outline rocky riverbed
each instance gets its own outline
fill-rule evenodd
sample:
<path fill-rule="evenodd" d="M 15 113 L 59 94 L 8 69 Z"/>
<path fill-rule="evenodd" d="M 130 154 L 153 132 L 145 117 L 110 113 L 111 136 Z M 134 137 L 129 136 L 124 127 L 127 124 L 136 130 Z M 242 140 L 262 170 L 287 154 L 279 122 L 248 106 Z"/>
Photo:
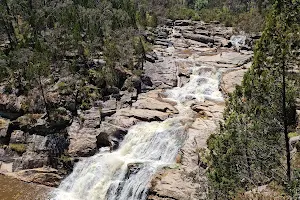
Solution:
<path fill-rule="evenodd" d="M 206 167 L 203 161 L 206 147 L 206 141 L 210 134 L 216 130 L 218 122 L 222 119 L 222 112 L 224 108 L 224 100 L 229 92 L 233 91 L 235 85 L 240 83 L 245 72 L 251 65 L 253 42 L 260 36 L 247 36 L 237 35 L 231 27 L 225 27 L 217 23 L 210 24 L 199 22 L 181 20 L 179 21 L 168 21 L 166 25 L 144 33 L 146 39 L 154 44 L 152 52 L 146 53 L 147 62 L 143 65 L 145 73 L 142 77 L 128 76 L 121 90 L 115 87 L 103 100 L 97 100 L 90 109 L 82 110 L 77 110 L 78 115 L 74 115 L 73 97 L 59 87 L 59 82 L 68 81 L 71 77 L 60 77 L 56 84 L 47 86 L 47 101 L 58 105 L 50 121 L 45 120 L 46 116 L 41 110 L 41 101 L 36 92 L 32 91 L 30 96 L 18 96 L 14 94 L 7 94 L 3 92 L 4 84 L 0 85 L 0 139 L 1 143 L 0 154 L 0 169 L 2 173 L 15 177 L 24 181 L 42 184 L 53 187 L 57 187 L 60 182 L 72 169 L 74 164 L 83 158 L 91 156 L 98 152 L 99 148 L 106 147 L 112 151 L 119 148 L 119 144 L 132 126 L 141 122 L 163 121 L 179 114 L 178 103 L 166 97 L 177 94 L 176 99 L 182 99 L 188 107 L 189 115 L 191 119 L 186 127 L 186 139 L 176 158 L 177 167 L 164 168 L 156 173 L 151 182 L 148 198 L 153 200 L 164 199 L 206 199 L 207 185 L 205 174 Z M 223 95 L 213 99 L 209 99 L 210 88 L 206 87 L 207 91 L 201 91 L 202 96 L 198 98 L 192 95 L 179 96 L 183 91 L 191 88 L 191 78 L 195 74 L 195 69 L 201 70 L 196 72 L 216 77 L 217 82 L 207 83 L 206 80 L 196 79 L 201 84 L 217 84 L 218 92 Z M 136 86 L 133 91 L 126 88 L 127 84 Z M 24 106 L 30 111 L 24 114 Z M 189 91 L 196 95 L 199 91 Z M 187 89 L 186 84 L 190 84 Z"/>

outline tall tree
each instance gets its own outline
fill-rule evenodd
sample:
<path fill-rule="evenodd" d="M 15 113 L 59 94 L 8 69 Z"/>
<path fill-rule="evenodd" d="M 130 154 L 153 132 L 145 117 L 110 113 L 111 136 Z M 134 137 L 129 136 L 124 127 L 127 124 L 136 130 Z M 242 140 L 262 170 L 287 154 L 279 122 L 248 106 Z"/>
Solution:
<path fill-rule="evenodd" d="M 210 180 L 214 191 L 213 193 L 215 198 L 230 198 L 234 193 L 240 189 L 248 189 L 254 186 L 266 184 L 273 180 L 282 181 L 284 169 L 285 173 L 285 180 L 289 181 L 291 177 L 290 154 L 288 134 L 288 127 L 294 123 L 295 113 L 295 91 L 288 72 L 290 67 L 295 67 L 295 60 L 299 55 L 295 56 L 298 51 L 300 42 L 299 33 L 299 16 L 295 13 L 299 12 L 300 4 L 299 0 L 293 1 L 285 0 L 287 1 L 278 1 L 269 15 L 266 28 L 261 38 L 256 47 L 253 65 L 249 71 L 245 74 L 242 85 L 237 87 L 235 92 L 231 95 L 227 103 L 224 118 L 225 123 L 221 125 L 220 133 L 211 137 L 208 141 L 209 148 L 211 152 Z M 285 151 L 286 164 L 283 170 L 281 161 Z"/>

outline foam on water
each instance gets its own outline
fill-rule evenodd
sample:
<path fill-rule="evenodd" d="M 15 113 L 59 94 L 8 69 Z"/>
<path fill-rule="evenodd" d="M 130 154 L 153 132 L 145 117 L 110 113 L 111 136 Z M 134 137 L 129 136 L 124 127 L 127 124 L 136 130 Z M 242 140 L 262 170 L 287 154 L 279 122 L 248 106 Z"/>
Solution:
<path fill-rule="evenodd" d="M 179 115 L 161 122 L 140 123 L 130 128 L 118 150 L 111 153 L 107 152 L 101 152 L 92 157 L 84 159 L 76 164 L 72 173 L 64 180 L 53 195 L 52 200 L 102 200 L 106 199 L 111 200 L 143 200 L 147 198 L 148 187 L 152 177 L 158 169 L 173 163 L 178 152 L 185 140 L 186 135 L 185 131 L 188 124 L 190 107 L 188 102 L 195 101 L 203 101 L 207 99 L 217 101 L 223 101 L 222 94 L 218 89 L 219 79 L 219 73 L 212 68 L 208 67 L 194 67 L 193 72 L 188 83 L 179 89 L 179 87 L 166 91 L 169 98 L 178 103 L 177 108 L 180 114 Z"/>

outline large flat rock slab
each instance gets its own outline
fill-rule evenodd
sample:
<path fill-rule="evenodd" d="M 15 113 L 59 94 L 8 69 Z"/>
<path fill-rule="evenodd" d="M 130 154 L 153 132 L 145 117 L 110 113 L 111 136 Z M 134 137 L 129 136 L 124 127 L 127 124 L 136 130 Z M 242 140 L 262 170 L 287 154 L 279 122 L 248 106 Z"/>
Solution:
<path fill-rule="evenodd" d="M 158 99 L 152 98 L 143 98 L 145 99 L 140 99 L 136 101 L 133 105 L 133 107 L 137 109 L 141 109 L 154 110 L 162 112 L 175 113 L 177 114 L 178 112 L 178 110 L 173 106 L 166 102 L 159 101 Z M 147 112 L 149 111 L 144 111 Z"/>
<path fill-rule="evenodd" d="M 176 86 L 177 86 L 177 79 L 176 72 L 177 70 L 174 59 L 171 57 L 165 57 L 159 56 L 159 60 L 154 63 L 148 62 L 144 63 L 145 75 L 150 77 L 154 86 L 154 87 L 162 89 L 172 88 Z"/>
<path fill-rule="evenodd" d="M 125 108 L 117 111 L 116 116 L 132 117 L 133 117 L 142 121 L 162 121 L 168 118 L 171 115 L 168 113 L 162 112 L 154 110 L 137 109 L 133 108 Z"/>
<path fill-rule="evenodd" d="M 209 56 L 203 55 L 204 56 L 199 56 L 197 60 L 198 60 L 205 63 L 218 64 L 219 64 L 221 67 L 223 63 L 224 66 L 228 65 L 228 67 L 235 67 L 243 65 L 251 61 L 252 55 L 244 54 L 242 54 L 238 52 L 231 51 L 229 52 L 224 52 L 214 55 Z"/>

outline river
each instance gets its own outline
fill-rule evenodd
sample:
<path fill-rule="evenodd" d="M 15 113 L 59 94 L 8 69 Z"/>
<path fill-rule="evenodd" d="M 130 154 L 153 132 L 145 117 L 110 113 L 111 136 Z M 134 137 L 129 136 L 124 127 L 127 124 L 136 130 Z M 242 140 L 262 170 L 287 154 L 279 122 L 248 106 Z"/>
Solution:
<path fill-rule="evenodd" d="M 191 66 L 193 72 L 188 83 L 182 87 L 176 87 L 170 90 L 165 91 L 165 95 L 169 100 L 176 101 L 179 114 L 162 122 L 146 122 L 140 123 L 130 128 L 119 149 L 113 152 L 102 152 L 78 162 L 73 171 L 61 184 L 58 189 L 52 195 L 52 200 L 145 200 L 148 195 L 148 191 L 151 178 L 160 168 L 172 165 L 176 165 L 175 159 L 178 152 L 186 138 L 186 131 L 189 127 L 190 122 L 193 121 L 193 115 L 190 107 L 192 102 L 208 100 L 223 101 L 222 95 L 218 88 L 219 72 L 212 67 L 202 66 Z"/>

